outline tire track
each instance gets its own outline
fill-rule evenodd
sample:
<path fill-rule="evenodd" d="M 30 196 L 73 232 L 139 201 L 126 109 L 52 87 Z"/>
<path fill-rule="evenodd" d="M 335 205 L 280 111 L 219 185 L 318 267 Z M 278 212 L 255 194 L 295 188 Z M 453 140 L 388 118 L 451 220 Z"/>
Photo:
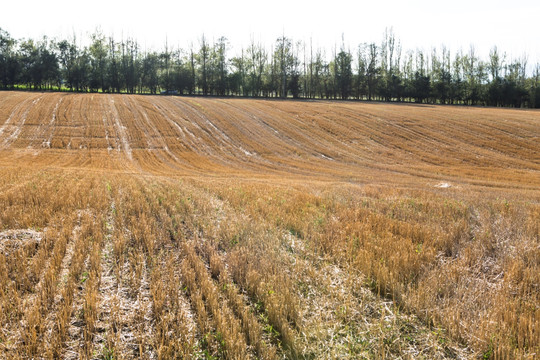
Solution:
<path fill-rule="evenodd" d="M 131 104 L 130 108 L 136 119 L 138 118 L 137 112 L 142 115 L 145 121 L 146 129 L 149 129 L 151 131 L 143 131 L 147 137 L 147 143 L 149 144 L 149 148 L 152 149 L 162 150 L 173 159 L 175 163 L 185 163 L 177 157 L 174 153 L 170 151 L 167 143 L 162 133 L 150 118 L 149 118 L 147 110 L 140 104 L 139 97 L 134 99 L 129 99 Z M 170 161 L 162 157 L 163 161 L 177 168 L 174 164 L 170 164 Z M 151 139 L 154 144 L 150 145 L 150 139 Z"/>
<path fill-rule="evenodd" d="M 7 120 L 0 128 L 0 137 L 3 137 L 2 141 L 0 144 L 0 149 L 9 147 L 18 137 L 22 130 L 22 128 L 27 119 L 28 114 L 32 108 L 34 106 L 43 98 L 43 94 L 42 96 L 27 99 L 17 105 L 11 113 Z M 15 118 L 15 121 L 19 120 L 19 122 L 12 124 L 12 122 L 15 116 L 18 115 L 21 110 L 23 110 L 22 114 L 21 114 Z M 4 132 L 10 132 L 12 133 L 6 136 L 2 136 Z M 31 102 L 32 103 L 29 107 L 28 104 Z"/>
<path fill-rule="evenodd" d="M 44 127 L 43 134 L 44 135 L 48 132 L 50 133 L 49 134 L 43 141 L 41 145 L 42 147 L 47 148 L 51 148 L 51 142 L 56 130 L 56 122 L 58 110 L 64 98 L 65 97 L 60 97 L 53 110 L 49 123 Z"/>
<path fill-rule="evenodd" d="M 133 159 L 132 150 L 129 143 L 128 137 L 126 133 L 127 128 L 122 125 L 118 111 L 114 100 L 111 95 L 108 95 L 109 103 L 109 107 L 111 111 L 113 117 L 117 138 L 119 138 L 120 143 L 122 146 L 123 150 L 130 162 L 134 161 Z"/>

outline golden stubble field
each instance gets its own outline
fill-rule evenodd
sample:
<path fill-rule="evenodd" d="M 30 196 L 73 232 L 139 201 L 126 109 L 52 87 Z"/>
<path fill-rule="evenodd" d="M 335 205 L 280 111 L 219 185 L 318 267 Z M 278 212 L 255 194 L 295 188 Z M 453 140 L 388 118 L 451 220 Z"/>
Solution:
<path fill-rule="evenodd" d="M 126 359 L 213 358 L 243 359 L 318 358 L 465 358 L 534 359 L 540 351 L 540 111 L 481 108 L 345 102 L 261 100 L 90 94 L 0 92 L 0 358 Z"/>

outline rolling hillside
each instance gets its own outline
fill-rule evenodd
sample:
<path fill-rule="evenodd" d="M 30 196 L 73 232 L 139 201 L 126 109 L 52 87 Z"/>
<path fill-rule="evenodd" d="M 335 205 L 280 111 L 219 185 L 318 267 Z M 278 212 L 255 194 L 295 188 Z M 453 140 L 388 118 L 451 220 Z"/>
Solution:
<path fill-rule="evenodd" d="M 0 92 L 0 357 L 87 358 L 416 358 L 534 358 L 540 351 L 540 111 L 528 110 L 356 102 L 298 101 L 99 94 Z"/>

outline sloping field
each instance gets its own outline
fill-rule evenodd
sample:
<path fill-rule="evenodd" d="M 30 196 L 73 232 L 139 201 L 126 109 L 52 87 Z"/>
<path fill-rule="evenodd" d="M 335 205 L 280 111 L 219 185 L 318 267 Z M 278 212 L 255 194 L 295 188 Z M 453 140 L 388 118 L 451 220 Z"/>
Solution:
<path fill-rule="evenodd" d="M 238 359 L 311 358 L 536 358 L 540 351 L 540 111 L 344 102 L 219 99 L 122 95 L 0 92 L 0 358 L 223 358 Z"/>

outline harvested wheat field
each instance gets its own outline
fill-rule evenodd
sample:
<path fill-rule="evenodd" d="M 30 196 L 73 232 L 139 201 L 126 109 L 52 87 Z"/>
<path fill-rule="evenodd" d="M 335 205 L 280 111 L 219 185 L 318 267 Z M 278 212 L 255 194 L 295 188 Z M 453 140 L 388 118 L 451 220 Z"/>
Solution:
<path fill-rule="evenodd" d="M 130 359 L 186 359 L 375 358 L 430 359 L 461 358 L 532 359 L 540 356 L 540 111 L 346 102 L 261 100 L 94 94 L 0 92 L 0 358 Z"/>

